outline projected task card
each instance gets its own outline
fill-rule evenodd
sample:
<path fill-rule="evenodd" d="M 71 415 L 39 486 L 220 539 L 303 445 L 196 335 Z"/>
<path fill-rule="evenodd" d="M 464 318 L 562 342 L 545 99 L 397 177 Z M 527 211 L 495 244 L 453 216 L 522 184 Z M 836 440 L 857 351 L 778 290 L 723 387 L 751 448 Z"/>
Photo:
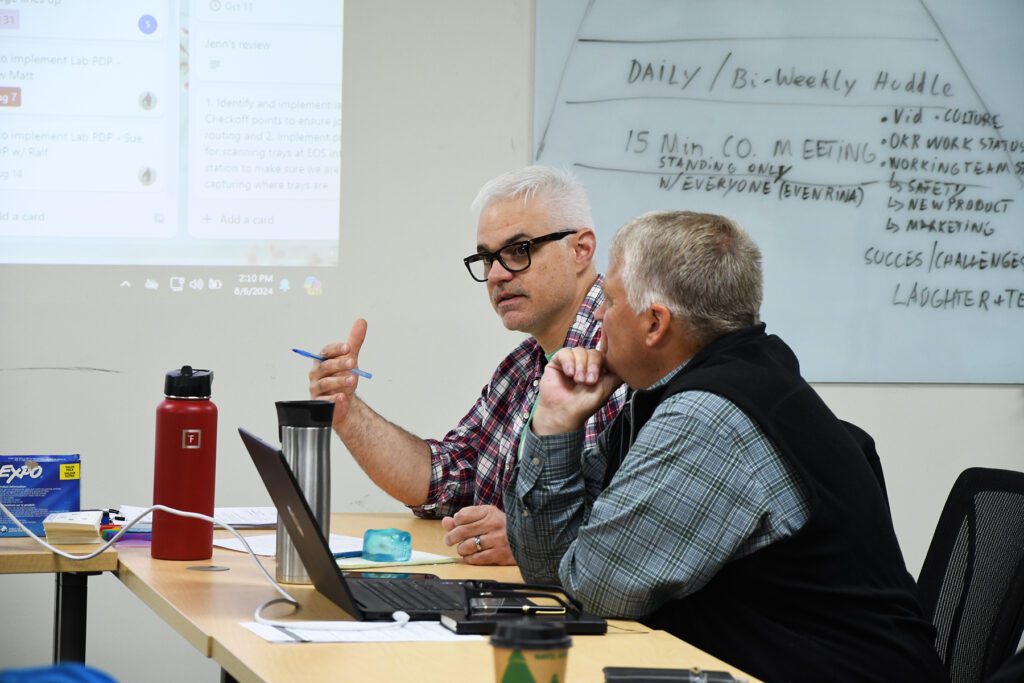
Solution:
<path fill-rule="evenodd" d="M 267 2 L 132 0 L 41 2 L 34 0 L 8 0 L 0 5 L 0 263 L 281 266 L 334 265 L 337 259 L 341 109 L 342 11 L 340 2 L 321 0 L 301 3 Z"/>

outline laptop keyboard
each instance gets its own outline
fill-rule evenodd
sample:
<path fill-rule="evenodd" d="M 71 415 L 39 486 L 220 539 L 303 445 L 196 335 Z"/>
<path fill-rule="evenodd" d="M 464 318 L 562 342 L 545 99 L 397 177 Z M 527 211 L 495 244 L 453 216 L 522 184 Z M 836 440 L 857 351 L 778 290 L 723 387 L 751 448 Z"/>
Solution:
<path fill-rule="evenodd" d="M 452 588 L 445 590 L 429 581 L 368 579 L 366 580 L 354 580 L 361 588 L 396 609 L 432 612 L 463 610 L 466 602 L 457 598 L 450 592 Z"/>

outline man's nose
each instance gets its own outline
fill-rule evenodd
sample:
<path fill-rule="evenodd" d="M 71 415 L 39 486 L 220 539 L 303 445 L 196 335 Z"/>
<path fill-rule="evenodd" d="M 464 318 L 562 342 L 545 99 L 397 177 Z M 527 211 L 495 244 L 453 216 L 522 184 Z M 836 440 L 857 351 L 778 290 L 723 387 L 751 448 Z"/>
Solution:
<path fill-rule="evenodd" d="M 488 283 L 495 283 L 506 282 L 512 279 L 515 274 L 508 270 L 497 260 L 494 260 L 490 267 L 487 276 Z"/>

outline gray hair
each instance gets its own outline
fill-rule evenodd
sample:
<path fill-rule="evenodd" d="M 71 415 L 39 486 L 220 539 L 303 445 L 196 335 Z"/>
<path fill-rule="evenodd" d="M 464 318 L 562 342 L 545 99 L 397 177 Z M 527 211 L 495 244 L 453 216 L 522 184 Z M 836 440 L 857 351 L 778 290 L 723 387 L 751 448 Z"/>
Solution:
<path fill-rule="evenodd" d="M 521 198 L 523 202 L 537 199 L 543 202 L 552 220 L 551 230 L 592 227 L 593 222 L 589 200 L 582 184 L 571 172 L 550 167 L 535 165 L 506 172 L 484 184 L 470 207 L 479 214 L 495 201 Z"/>
<path fill-rule="evenodd" d="M 646 213 L 630 221 L 617 232 L 610 248 L 610 263 L 619 266 L 629 306 L 638 313 L 657 303 L 664 305 L 676 317 L 680 317 L 701 346 L 724 334 L 758 323 L 763 289 L 760 251 L 749 235 L 733 221 L 723 216 L 681 211 L 658 211 Z"/>

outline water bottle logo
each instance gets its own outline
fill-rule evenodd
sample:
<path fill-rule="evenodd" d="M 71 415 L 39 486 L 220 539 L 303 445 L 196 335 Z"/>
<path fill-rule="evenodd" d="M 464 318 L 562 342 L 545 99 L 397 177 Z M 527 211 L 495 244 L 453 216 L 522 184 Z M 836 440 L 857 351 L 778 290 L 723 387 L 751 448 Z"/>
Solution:
<path fill-rule="evenodd" d="M 182 432 L 182 449 L 201 449 L 201 429 L 184 429 Z"/>

